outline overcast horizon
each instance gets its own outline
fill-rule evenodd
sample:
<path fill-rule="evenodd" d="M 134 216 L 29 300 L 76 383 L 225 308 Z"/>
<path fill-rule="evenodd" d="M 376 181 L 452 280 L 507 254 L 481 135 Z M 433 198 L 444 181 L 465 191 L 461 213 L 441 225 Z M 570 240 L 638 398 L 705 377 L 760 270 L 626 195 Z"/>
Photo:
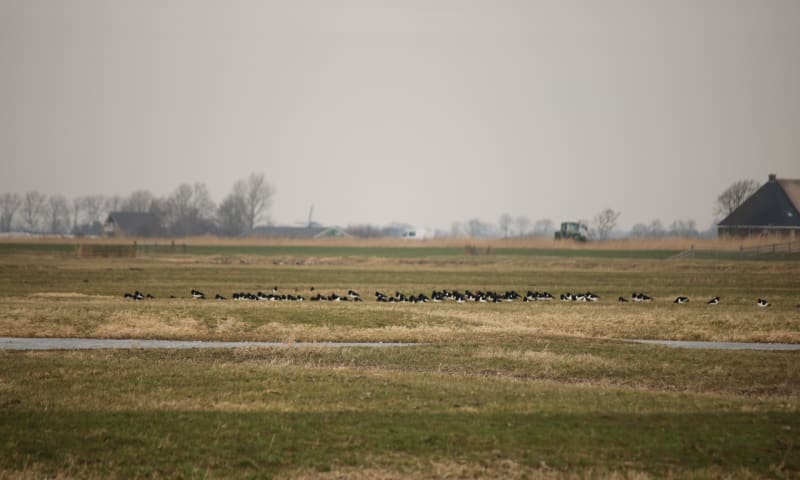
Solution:
<path fill-rule="evenodd" d="M 263 172 L 275 191 L 269 215 L 276 225 L 304 222 L 313 203 L 315 221 L 325 225 L 409 223 L 415 227 L 448 230 L 452 222 L 476 218 L 494 224 L 502 213 L 552 221 L 589 220 L 606 207 L 621 212 L 617 228 L 626 230 L 636 223 L 693 219 L 701 231 L 712 225 L 714 200 L 736 180 L 800 177 L 800 2 L 791 0 L 545 1 L 410 0 L 406 1 L 236 0 L 222 4 L 209 0 L 75 1 L 0 0 L 0 193 L 33 191 L 74 196 L 96 193 L 126 195 L 141 188 L 166 197 L 181 183 L 204 182 L 217 203 L 250 172 Z"/>

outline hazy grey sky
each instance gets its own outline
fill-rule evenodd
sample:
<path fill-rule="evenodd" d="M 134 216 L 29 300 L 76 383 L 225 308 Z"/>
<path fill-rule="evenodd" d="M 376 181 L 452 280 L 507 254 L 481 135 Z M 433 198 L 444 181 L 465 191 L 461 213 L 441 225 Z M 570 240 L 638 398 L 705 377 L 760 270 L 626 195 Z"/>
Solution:
<path fill-rule="evenodd" d="M 264 172 L 276 189 L 271 217 L 279 224 L 304 220 L 312 203 L 318 221 L 327 224 L 407 222 L 419 226 L 449 228 L 451 221 L 477 218 L 494 223 L 502 213 L 555 220 L 588 219 L 607 206 L 622 212 L 619 224 L 693 218 L 702 229 L 711 223 L 714 198 L 735 180 L 754 178 L 762 183 L 772 171 L 785 178 L 800 178 L 800 0 L 584 0 L 447 0 L 227 0 L 0 0 L 0 192 L 37 189 L 50 194 L 128 193 L 141 187 L 165 196 L 182 182 L 206 182 L 217 202 L 249 172 Z"/>

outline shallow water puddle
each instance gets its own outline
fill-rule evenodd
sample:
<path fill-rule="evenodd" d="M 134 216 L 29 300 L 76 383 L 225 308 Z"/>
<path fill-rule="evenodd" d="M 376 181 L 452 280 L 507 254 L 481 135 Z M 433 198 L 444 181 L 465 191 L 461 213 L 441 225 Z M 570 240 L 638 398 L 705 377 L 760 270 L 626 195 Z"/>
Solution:
<path fill-rule="evenodd" d="M 240 342 L 206 341 L 151 340 L 143 339 L 100 339 L 78 338 L 26 338 L 0 337 L 0 350 L 74 350 L 97 349 L 181 349 L 204 348 L 275 348 L 292 347 L 296 348 L 309 347 L 333 348 L 352 347 L 368 347 L 373 348 L 413 346 L 417 343 L 385 342 L 295 342 L 291 343 L 277 342 L 262 342 L 244 341 Z"/>
<path fill-rule="evenodd" d="M 649 340 L 635 339 L 628 342 L 646 344 L 650 344 L 666 346 L 677 348 L 709 349 L 726 350 L 754 350 L 777 351 L 787 351 L 800 350 L 800 344 L 766 343 L 721 342 L 697 341 L 681 341 L 659 340 Z"/>

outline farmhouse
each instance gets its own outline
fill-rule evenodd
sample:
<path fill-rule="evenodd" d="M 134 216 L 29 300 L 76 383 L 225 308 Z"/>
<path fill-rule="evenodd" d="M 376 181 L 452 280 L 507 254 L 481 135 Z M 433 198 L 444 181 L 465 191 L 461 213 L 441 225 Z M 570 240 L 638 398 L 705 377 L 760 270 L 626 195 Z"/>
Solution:
<path fill-rule="evenodd" d="M 249 236 L 290 239 L 314 239 L 336 237 L 350 237 L 347 233 L 340 229 L 335 227 L 306 226 L 304 227 L 282 226 L 261 226 L 253 229 Z"/>
<path fill-rule="evenodd" d="M 110 212 L 104 225 L 104 231 L 106 236 L 115 237 L 156 237 L 163 235 L 163 230 L 157 217 L 153 213 L 137 212 Z"/>
<path fill-rule="evenodd" d="M 758 236 L 780 238 L 791 240 L 800 239 L 800 179 L 778 179 L 775 174 L 770 174 L 768 182 L 760 188 L 718 224 L 718 237 L 724 238 Z"/>

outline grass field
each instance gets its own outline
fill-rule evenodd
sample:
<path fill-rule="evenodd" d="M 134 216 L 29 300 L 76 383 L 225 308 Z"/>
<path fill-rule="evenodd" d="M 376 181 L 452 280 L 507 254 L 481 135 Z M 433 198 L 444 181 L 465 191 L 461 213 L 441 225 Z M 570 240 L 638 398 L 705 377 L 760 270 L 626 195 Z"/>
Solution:
<path fill-rule="evenodd" d="M 628 343 L 635 338 L 800 343 L 800 263 L 793 261 L 746 261 L 725 257 L 665 262 L 669 248 L 550 249 L 537 246 L 492 247 L 489 255 L 465 255 L 464 248 L 445 244 L 410 248 L 399 245 L 190 245 L 186 254 L 139 255 L 136 259 L 74 258 L 74 246 L 33 242 L 0 244 L 0 336 L 193 339 L 286 341 L 400 341 L 421 343 L 413 347 L 371 349 L 304 347 L 220 350 L 0 351 L 0 478 L 196 478 L 800 478 L 800 352 L 688 350 Z M 486 304 L 381 304 L 371 299 L 372 291 L 422 293 L 441 288 L 506 291 L 593 292 L 602 296 L 598 304 L 550 302 Z M 277 285 L 285 293 L 361 291 L 365 303 L 199 301 L 188 298 L 192 287 L 210 294 L 268 290 Z M 615 302 L 634 291 L 645 291 L 656 299 L 648 304 Z M 139 302 L 122 299 L 122 294 L 137 289 L 158 298 Z M 769 298 L 772 308 L 756 308 L 756 297 Z M 671 303 L 678 294 L 693 299 L 687 306 Z M 722 304 L 708 307 L 704 301 L 719 294 Z"/>

